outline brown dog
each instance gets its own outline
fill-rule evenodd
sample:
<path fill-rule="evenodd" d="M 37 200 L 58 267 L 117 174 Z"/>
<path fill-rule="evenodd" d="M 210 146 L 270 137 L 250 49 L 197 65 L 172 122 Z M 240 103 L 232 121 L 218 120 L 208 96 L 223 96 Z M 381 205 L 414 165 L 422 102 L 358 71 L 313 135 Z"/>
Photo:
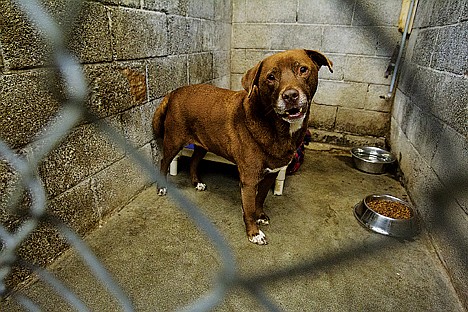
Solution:
<path fill-rule="evenodd" d="M 332 73 L 332 62 L 320 52 L 309 50 L 290 50 L 269 56 L 247 72 L 242 79 L 242 85 L 245 90 L 233 91 L 208 85 L 195 85 L 182 87 L 168 94 L 155 112 L 153 120 L 153 128 L 158 144 L 162 144 L 163 152 L 160 168 L 162 175 L 167 176 L 169 165 L 173 159 L 183 147 L 190 143 L 195 145 L 190 165 L 191 180 L 198 190 L 205 190 L 205 185 L 198 179 L 197 166 L 208 150 L 237 164 L 240 176 L 243 216 L 249 241 L 258 244 L 267 244 L 264 233 L 259 229 L 259 224 L 269 224 L 269 219 L 263 209 L 263 204 L 269 190 L 273 184 L 280 169 L 288 165 L 302 141 L 307 127 L 311 100 L 317 89 L 319 68 L 326 65 Z M 161 196 L 166 193 L 165 187 L 159 189 Z"/>

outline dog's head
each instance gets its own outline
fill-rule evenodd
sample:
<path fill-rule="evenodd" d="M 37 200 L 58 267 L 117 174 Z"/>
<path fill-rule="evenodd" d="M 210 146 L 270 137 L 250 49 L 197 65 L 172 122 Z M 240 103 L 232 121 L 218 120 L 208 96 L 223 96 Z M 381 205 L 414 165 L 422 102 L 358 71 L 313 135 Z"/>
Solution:
<path fill-rule="evenodd" d="M 311 101 L 316 91 L 318 82 L 318 72 L 321 66 L 327 66 L 332 73 L 332 62 L 324 55 L 318 51 L 310 50 L 289 50 L 272 55 L 266 58 L 248 71 L 242 78 L 242 85 L 247 92 L 249 97 L 256 96 L 264 106 L 266 115 L 274 111 L 278 117 L 286 121 L 295 126 L 296 130 L 302 126 L 304 119 L 308 114 Z"/>

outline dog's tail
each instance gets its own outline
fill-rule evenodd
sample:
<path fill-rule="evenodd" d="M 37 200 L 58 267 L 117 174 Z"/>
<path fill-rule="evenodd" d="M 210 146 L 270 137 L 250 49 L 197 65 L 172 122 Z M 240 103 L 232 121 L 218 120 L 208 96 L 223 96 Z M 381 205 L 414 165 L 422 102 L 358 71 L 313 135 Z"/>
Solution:
<path fill-rule="evenodd" d="M 153 118 L 152 124 L 154 137 L 158 139 L 162 139 L 164 135 L 164 124 L 166 116 L 169 100 L 169 95 L 166 95 L 156 110 L 154 115 Z"/>

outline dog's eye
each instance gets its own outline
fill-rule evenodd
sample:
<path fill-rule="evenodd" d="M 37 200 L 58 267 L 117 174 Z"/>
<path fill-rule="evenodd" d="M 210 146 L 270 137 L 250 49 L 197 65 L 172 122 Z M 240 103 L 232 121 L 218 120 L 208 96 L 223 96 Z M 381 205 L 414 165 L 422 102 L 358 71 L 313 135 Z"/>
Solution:
<path fill-rule="evenodd" d="M 275 76 L 272 74 L 268 74 L 267 76 L 267 80 L 271 81 L 275 81 Z"/>
<path fill-rule="evenodd" d="M 301 74 L 303 74 L 307 73 L 308 69 L 306 66 L 301 66 L 299 70 Z"/>

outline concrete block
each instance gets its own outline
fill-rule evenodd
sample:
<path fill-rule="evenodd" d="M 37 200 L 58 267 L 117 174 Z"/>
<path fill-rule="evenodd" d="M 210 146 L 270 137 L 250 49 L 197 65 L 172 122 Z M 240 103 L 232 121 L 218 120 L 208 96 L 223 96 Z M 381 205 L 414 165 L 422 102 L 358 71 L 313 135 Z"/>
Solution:
<path fill-rule="evenodd" d="M 232 48 L 282 50 L 298 48 L 305 48 L 319 50 L 323 50 L 321 46 L 322 28 L 312 25 L 288 24 L 233 24 L 232 43 Z M 295 34 L 294 36 L 285 34 Z"/>
<path fill-rule="evenodd" d="M 385 85 L 389 85 L 392 77 L 385 78 L 385 75 L 384 75 L 389 63 L 389 59 L 384 57 L 350 56 L 347 56 L 346 69 L 344 72 L 344 81 L 351 81 Z"/>
<path fill-rule="evenodd" d="M 207 0 L 203 1 L 195 0 L 187 0 L 188 2 L 188 16 L 193 17 L 207 19 L 214 19 L 215 15 L 215 4 L 216 0 Z"/>
<path fill-rule="evenodd" d="M 403 114 L 404 108 L 406 104 L 407 98 L 404 93 L 402 93 L 398 88 L 395 93 L 392 110 L 392 118 L 394 118 L 396 123 L 401 124 L 403 119 Z"/>
<path fill-rule="evenodd" d="M 437 41 L 432 58 L 432 66 L 437 69 L 451 72 L 462 76 L 468 72 L 468 55 L 466 52 L 468 49 L 468 22 L 456 24 L 458 25 L 444 27 L 438 30 L 439 33 L 437 37 Z"/>
<path fill-rule="evenodd" d="M 73 229 L 80 235 L 84 235 L 90 230 L 96 227 L 99 219 L 93 208 L 94 204 L 94 198 L 90 183 L 90 179 L 87 179 L 68 190 L 67 190 L 49 201 L 47 210 Z"/>
<path fill-rule="evenodd" d="M 231 79 L 230 85 L 230 89 L 235 90 L 243 90 L 242 83 L 241 85 L 241 80 L 243 75 L 241 74 L 231 74 L 230 81 Z"/>
<path fill-rule="evenodd" d="M 200 52 L 212 51 L 216 49 L 216 44 L 219 39 L 219 36 L 217 36 L 217 33 L 222 36 L 224 34 L 221 28 L 221 24 L 211 20 L 203 20 L 201 23 L 201 34 L 202 48 Z M 198 52 L 197 50 L 193 52 Z"/>
<path fill-rule="evenodd" d="M 168 53 L 167 23 L 165 14 L 156 12 L 135 10 L 119 7 L 117 8 L 110 8 L 111 27 L 111 31 L 113 38 L 113 46 L 116 59 L 131 59 L 152 57 L 164 55 Z"/>
<path fill-rule="evenodd" d="M 202 47 L 201 51 L 207 52 L 219 50 L 229 50 L 230 46 L 231 30 L 230 24 L 218 21 L 204 20 L 201 23 L 201 39 L 198 35 L 196 40 L 202 40 Z"/>
<path fill-rule="evenodd" d="M 401 7 L 401 1 L 397 0 L 388 1 L 382 2 L 377 2 L 372 0 L 356 1 L 355 5 L 353 18 L 352 25 L 364 26 L 398 26 L 398 21 L 400 13 Z"/>
<path fill-rule="evenodd" d="M 244 74 L 248 70 L 253 67 L 257 65 L 260 61 L 266 57 L 275 53 L 274 51 L 264 50 L 257 50 L 235 49 L 231 49 L 231 72 L 238 74 Z"/>
<path fill-rule="evenodd" d="M 409 130 L 410 126 L 411 127 L 410 123 L 414 121 L 414 111 L 415 107 L 414 103 L 412 103 L 410 99 L 407 99 L 404 106 L 402 106 L 400 110 L 401 118 L 400 126 L 404 134 L 406 135 Z"/>
<path fill-rule="evenodd" d="M 27 20 L 24 13 L 20 10 L 10 1 L 0 1 L 0 9 L 2 13 L 2 17 L 0 20 L 0 40 L 2 47 L 2 51 L 4 64 L 7 69 L 16 69 L 40 66 L 50 62 L 51 47 L 47 42 L 42 34 Z"/>
<path fill-rule="evenodd" d="M 167 14 L 174 14 L 184 16 L 186 16 L 188 11 L 188 0 L 145 0 L 143 6 L 146 9 L 163 12 Z"/>
<path fill-rule="evenodd" d="M 414 78 L 418 69 L 417 65 L 413 63 L 408 59 L 405 59 L 401 64 L 401 68 L 400 66 L 401 71 L 399 76 L 397 88 L 406 94 L 410 94 Z"/>
<path fill-rule="evenodd" d="M 341 146 L 346 146 L 345 141 L 344 134 L 336 132 L 328 131 L 326 131 L 318 129 L 309 128 L 309 129 L 311 133 L 312 141 L 315 142 L 323 143 Z"/>
<path fill-rule="evenodd" d="M 66 14 L 67 8 L 67 1 L 61 0 L 44 5 L 46 9 L 52 17 L 60 22 L 65 33 L 69 30 L 67 47 L 77 56 L 81 62 L 91 62 L 110 61 L 112 57 L 111 39 L 106 9 L 101 3 L 84 3 L 81 11 L 77 17 L 73 16 L 74 21 Z M 45 65 L 51 62 L 52 49 L 46 38 L 25 16 L 21 11 L 7 1 L 0 4 L 0 9 L 3 13 L 3 17 L 0 21 L 0 27 L 3 31 L 0 35 L 5 61 L 5 66 L 10 69 L 26 68 Z"/>
<path fill-rule="evenodd" d="M 155 111 L 158 104 L 155 100 L 142 105 L 138 106 L 131 109 L 123 113 L 121 117 L 122 123 L 122 127 L 124 135 L 127 141 L 132 145 L 139 148 L 149 143 L 153 139 L 152 122 L 153 115 Z"/>
<path fill-rule="evenodd" d="M 168 17 L 168 35 L 170 39 L 168 42 L 169 49 L 168 47 L 169 54 L 184 54 L 203 51 L 203 37 L 201 20 L 172 15 Z"/>
<path fill-rule="evenodd" d="M 367 84 L 354 82 L 340 81 L 320 80 L 317 91 L 314 97 L 314 102 L 321 104 L 358 108 L 364 108 L 365 104 L 365 98 L 367 90 Z"/>
<path fill-rule="evenodd" d="M 189 80 L 189 84 L 193 84 L 202 83 L 210 81 L 214 77 L 212 76 L 213 70 L 213 55 L 210 53 L 202 53 L 198 54 L 193 54 L 188 56 L 188 64 Z"/>
<path fill-rule="evenodd" d="M 288 24 L 278 25 L 272 26 L 269 35 L 269 49 L 274 50 L 301 49 L 309 49 L 323 51 L 321 44 L 322 32 L 322 28 L 314 25 Z M 296 34 L 293 36 L 289 34 Z"/>
<path fill-rule="evenodd" d="M 246 9 L 247 5 L 246 4 L 246 0 L 232 0 L 232 23 L 237 23 L 244 22 L 246 19 L 245 15 L 246 13 Z"/>
<path fill-rule="evenodd" d="M 236 20 L 236 22 L 259 23 L 296 23 L 296 11 L 297 9 L 295 1 L 269 0 L 258 0 L 256 1 L 245 1 L 245 13 Z"/>
<path fill-rule="evenodd" d="M 424 29 L 412 34 L 417 35 L 416 41 L 413 50 L 411 61 L 419 65 L 427 67 L 431 66 L 431 61 L 438 34 L 438 30 L 430 29 Z"/>
<path fill-rule="evenodd" d="M 343 25 L 351 25 L 353 14 L 354 1 L 330 0 L 319 0 L 313 1 L 303 0 L 299 0 L 298 3 L 297 18 L 299 23 Z"/>
<path fill-rule="evenodd" d="M 400 35 L 395 27 L 362 26 L 358 27 L 340 26 L 324 26 L 324 34 L 322 42 L 322 51 L 333 51 L 334 53 L 349 54 L 357 54 L 374 56 L 391 56 L 397 43 L 400 41 Z"/>
<path fill-rule="evenodd" d="M 411 99 L 414 103 L 420 107 L 431 107 L 435 105 L 435 94 L 439 90 L 438 88 L 442 83 L 445 77 L 444 74 L 430 69 L 431 68 L 417 67 L 414 74 L 410 88 L 409 92 Z M 434 92 L 436 88 L 436 92 Z"/>
<path fill-rule="evenodd" d="M 334 131 L 327 131 L 318 129 L 308 128 L 311 132 L 313 142 L 317 142 L 347 147 L 360 146 L 370 146 L 385 147 L 386 143 L 385 137 L 379 137 L 358 135 L 354 135 L 346 133 L 342 133 Z"/>
<path fill-rule="evenodd" d="M 346 59 L 346 55 L 342 54 L 329 53 L 327 52 L 323 53 L 333 62 L 333 73 L 330 72 L 327 67 L 322 67 L 319 71 L 319 78 L 321 79 L 332 80 L 344 80 L 344 74 L 347 69 Z"/>
<path fill-rule="evenodd" d="M 356 146 L 374 146 L 384 148 L 386 148 L 386 137 L 364 136 L 360 135 L 344 134 L 344 145 L 353 147 Z"/>
<path fill-rule="evenodd" d="M 233 0 L 218 0 L 214 1 L 214 19 L 218 21 L 220 21 L 231 24 L 231 20 L 232 4 Z"/>
<path fill-rule="evenodd" d="M 427 0 L 425 4 L 423 5 L 418 5 L 417 9 L 417 13 L 415 16 L 414 22 L 413 24 L 413 28 L 424 28 L 430 25 L 430 19 L 432 12 L 433 5 L 436 0 Z"/>
<path fill-rule="evenodd" d="M 230 89 L 230 76 L 228 75 L 224 75 L 226 76 L 223 76 L 213 79 L 211 83 L 216 86 L 221 88 Z"/>
<path fill-rule="evenodd" d="M 148 80 L 150 99 L 153 100 L 161 97 L 173 90 L 177 88 L 188 84 L 187 56 L 168 56 L 170 57 L 157 58 L 148 62 Z"/>
<path fill-rule="evenodd" d="M 434 155 L 441 139 L 441 135 L 443 131 L 443 125 L 440 120 L 429 114 L 419 112 L 416 118 L 414 125 L 413 136 L 408 135 L 416 149 L 421 156 L 428 164 Z"/>
<path fill-rule="evenodd" d="M 384 85 L 368 84 L 367 92 L 365 97 L 364 108 L 368 110 L 378 111 L 385 112 L 390 112 L 392 105 L 392 100 L 385 100 L 384 96 L 388 93 L 389 87 L 390 86 Z"/>
<path fill-rule="evenodd" d="M 5 75 L 0 75 L 0 116 L 0 138 L 12 148 L 18 148 L 30 142 L 37 133 L 44 129 L 49 120 L 59 111 L 61 104 L 49 88 L 48 82 L 56 82 L 56 86 L 60 85 L 52 74 L 44 70 L 32 70 L 25 72 L 21 72 L 17 74 Z"/>
<path fill-rule="evenodd" d="M 229 76 L 230 72 L 230 55 L 229 51 L 215 51 L 217 52 L 213 52 L 213 78 L 218 78 L 226 76 Z"/>
<path fill-rule="evenodd" d="M 445 74 L 443 79 L 436 90 L 434 99 L 430 106 L 430 110 L 433 115 L 439 118 L 456 131 L 463 135 L 468 137 L 468 106 L 467 102 L 468 96 L 468 80 L 464 77 Z"/>
<path fill-rule="evenodd" d="M 468 141 L 467 137 L 462 135 L 451 128 L 452 127 L 445 126 L 440 133 L 440 139 L 438 142 L 435 154 L 430 164 L 437 175 L 446 185 L 450 185 L 456 177 L 460 178 L 467 175 L 468 169 Z"/>
<path fill-rule="evenodd" d="M 80 182 L 111 164 L 123 156 L 123 151 L 118 148 L 106 135 L 102 133 L 92 125 L 87 124 L 78 127 L 71 132 L 44 160 L 39 168 L 39 172 L 45 184 L 49 196 L 53 197 L 76 185 Z"/>
<path fill-rule="evenodd" d="M 121 63 L 91 65 L 86 65 L 83 67 L 89 90 L 89 96 L 87 106 L 93 113 L 100 117 L 106 117 L 126 110 L 131 107 L 142 104 L 148 99 L 147 91 L 146 70 L 144 62 L 123 62 Z"/>
<path fill-rule="evenodd" d="M 390 126 L 390 114 L 388 113 L 369 111 L 359 109 L 340 107 L 338 107 L 336 122 L 336 130 L 343 132 L 346 132 L 354 134 L 381 137 L 385 137 L 388 133 Z"/>
<path fill-rule="evenodd" d="M 465 5 L 463 6 L 462 7 L 460 19 L 460 21 L 467 21 L 468 19 L 468 6 Z M 459 2 L 462 3 L 462 1 Z"/>
<path fill-rule="evenodd" d="M 101 4 L 89 2 L 84 2 L 82 10 L 77 18 L 68 41 L 68 46 L 71 50 L 79 59 L 83 63 L 92 63 L 103 62 L 112 60 L 112 51 L 111 36 L 109 28 L 109 23 L 107 13 L 107 9 Z"/>
<path fill-rule="evenodd" d="M 134 163 L 130 157 L 126 157 L 99 172 L 91 177 L 90 181 L 94 202 L 93 206 L 96 214 L 100 221 L 105 216 L 127 204 L 136 194 L 150 184 L 150 180 L 140 166 Z M 148 162 L 152 162 L 151 153 L 151 146 L 148 144 L 138 150 Z"/>
<path fill-rule="evenodd" d="M 464 9 L 466 10 L 466 2 L 462 0 L 449 0 L 442 2 L 438 1 L 434 1 L 431 12 L 429 24 L 432 26 L 438 26 L 445 25 L 456 24 L 463 13 Z"/>
<path fill-rule="evenodd" d="M 334 106 L 311 104 L 310 114 L 309 121 L 308 125 L 316 129 L 329 130 L 333 130 L 335 125 L 337 108 L 338 107 Z"/>
<path fill-rule="evenodd" d="M 17 183 L 19 180 L 19 176 L 3 158 L 0 158 L 0 223 L 4 224 L 7 219 L 7 215 L 11 213 L 8 211 L 9 206 L 9 202 L 12 198 L 13 193 L 17 188 Z"/>
<path fill-rule="evenodd" d="M 268 41 L 268 35 L 269 29 L 267 25 L 259 24 L 232 24 L 232 48 L 236 48 L 245 49 L 245 48 L 252 49 L 267 49 Z"/>
<path fill-rule="evenodd" d="M 142 1 L 138 0 L 119 0 L 119 5 L 124 6 L 135 8 L 141 8 L 141 5 Z"/>

